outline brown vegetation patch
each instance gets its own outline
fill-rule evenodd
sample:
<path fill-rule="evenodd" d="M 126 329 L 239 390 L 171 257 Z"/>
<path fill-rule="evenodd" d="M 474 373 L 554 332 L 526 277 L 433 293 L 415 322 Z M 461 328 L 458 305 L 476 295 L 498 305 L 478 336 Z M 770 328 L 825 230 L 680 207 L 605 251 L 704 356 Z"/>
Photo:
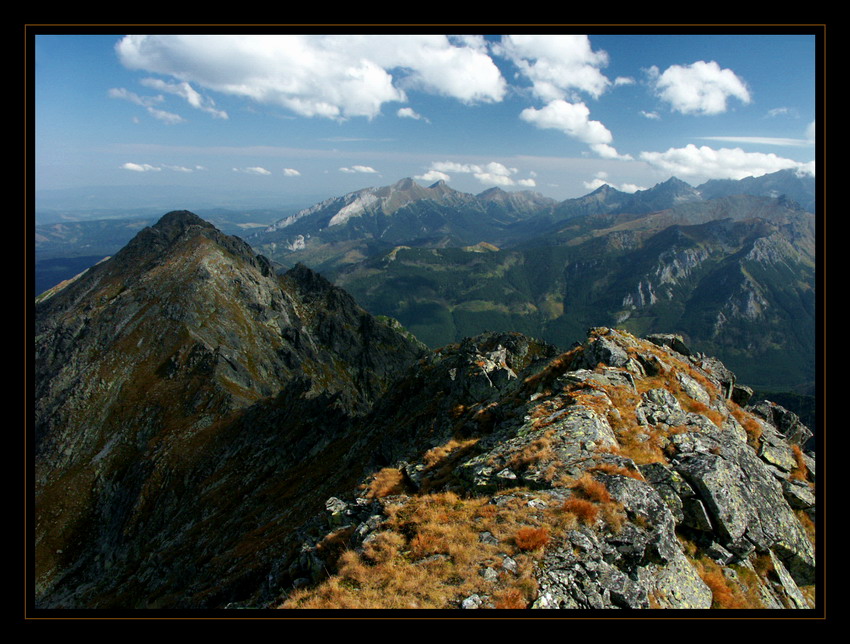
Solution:
<path fill-rule="evenodd" d="M 753 448 L 758 449 L 761 443 L 761 439 L 763 431 L 761 424 L 752 414 L 743 409 L 733 401 L 727 399 L 727 408 L 733 416 L 744 429 L 747 435 L 747 443 Z"/>
<path fill-rule="evenodd" d="M 555 380 L 560 376 L 571 369 L 574 362 L 577 356 L 584 351 L 583 347 L 579 346 L 551 360 L 543 370 L 525 379 L 524 383 L 526 391 L 540 391 L 551 388 Z"/>
<path fill-rule="evenodd" d="M 547 527 L 540 527 L 536 528 L 528 527 L 523 527 L 518 530 L 514 536 L 514 542 L 520 550 L 529 551 L 541 549 L 549 543 L 550 537 Z"/>
<path fill-rule="evenodd" d="M 537 463 L 554 459 L 555 455 L 552 445 L 552 432 L 550 431 L 525 446 L 524 448 L 513 454 L 507 464 L 512 469 L 525 469 Z"/>
<path fill-rule="evenodd" d="M 589 471 L 597 471 L 606 474 L 624 476 L 632 478 L 641 481 L 645 481 L 645 479 L 639 470 L 635 470 L 609 463 L 602 463 L 592 467 Z"/>
<path fill-rule="evenodd" d="M 375 474 L 374 478 L 368 483 L 366 494 L 366 498 L 382 498 L 390 495 L 401 494 L 405 492 L 404 481 L 404 476 L 400 469 L 392 468 L 384 468 Z"/>
<path fill-rule="evenodd" d="M 561 509 L 565 512 L 574 515 L 578 520 L 587 525 L 594 525 L 598 517 L 599 511 L 599 507 L 590 501 L 574 497 L 566 500 L 563 504 Z"/>
<path fill-rule="evenodd" d="M 796 466 L 789 476 L 792 480 L 805 481 L 809 480 L 809 471 L 805 461 L 802 449 L 798 444 L 792 444 L 791 448 L 795 460 Z"/>
<path fill-rule="evenodd" d="M 547 544 L 562 537 L 565 523 L 552 520 L 561 513 L 557 509 L 543 510 L 528 503 L 535 496 L 521 489 L 505 492 L 497 498 L 463 498 L 451 492 L 413 495 L 385 507 L 387 518 L 380 531 L 365 542 L 362 553 L 343 548 L 330 577 L 314 588 L 294 590 L 281 608 L 456 608 L 464 598 L 476 593 L 489 599 L 485 606 L 504 609 L 525 609 L 536 599 L 537 585 L 534 575 L 534 562 L 541 557 Z M 516 570 L 509 571 L 502 566 L 506 554 L 516 562 Z M 483 541 L 478 537 L 485 531 L 493 535 L 493 541 Z M 499 574 L 485 577 L 480 574 L 487 567 Z"/>
<path fill-rule="evenodd" d="M 705 556 L 698 559 L 690 559 L 702 579 L 712 592 L 712 609 L 762 609 L 764 606 L 759 595 L 761 581 L 756 573 L 749 569 L 741 566 L 734 566 L 737 579 L 728 579 L 719 564 Z"/>

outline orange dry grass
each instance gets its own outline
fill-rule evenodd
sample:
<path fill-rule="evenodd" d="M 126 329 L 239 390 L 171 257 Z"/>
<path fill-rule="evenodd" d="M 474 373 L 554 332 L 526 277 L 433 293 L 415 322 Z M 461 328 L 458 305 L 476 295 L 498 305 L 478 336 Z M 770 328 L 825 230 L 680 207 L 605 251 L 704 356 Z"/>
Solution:
<path fill-rule="evenodd" d="M 524 391 L 540 391 L 550 388 L 556 379 L 571 368 L 573 362 L 579 353 L 583 352 L 584 348 L 580 346 L 573 349 L 551 360 L 542 371 L 525 379 L 524 386 Z"/>
<path fill-rule="evenodd" d="M 486 498 L 463 499 L 452 493 L 414 495 L 386 507 L 387 519 L 379 533 L 365 544 L 362 553 L 346 550 L 338 557 L 334 575 L 314 588 L 294 591 L 281 608 L 455 608 L 463 598 L 475 593 L 491 597 L 491 606 L 501 608 L 527 608 L 536 596 L 537 587 L 534 575 L 534 560 L 541 557 L 546 543 L 562 535 L 562 530 L 553 519 L 559 514 L 555 510 L 543 514 L 528 504 L 528 496 L 508 490 L 497 504 Z M 502 569 L 503 555 L 510 555 L 518 565 L 516 575 Z M 498 543 L 482 543 L 478 536 L 485 531 L 491 532 Z M 500 573 L 495 579 L 484 578 L 480 572 L 486 566 Z"/>
<path fill-rule="evenodd" d="M 508 588 L 495 594 L 495 608 L 500 609 L 524 609 L 528 607 L 528 602 L 521 590 L 517 588 Z"/>
<path fill-rule="evenodd" d="M 625 467 L 619 466 L 609 463 L 602 463 L 591 468 L 591 471 L 597 471 L 611 475 L 617 475 L 629 477 L 641 481 L 645 481 L 643 475 L 637 470 L 632 470 Z"/>
<path fill-rule="evenodd" d="M 445 444 L 431 449 L 425 454 L 423 459 L 427 469 L 426 474 L 421 487 L 423 492 L 427 492 L 444 487 L 452 480 L 457 462 L 468 455 L 478 441 L 478 438 L 462 440 L 453 439 Z"/>
<path fill-rule="evenodd" d="M 565 501 L 561 508 L 563 512 L 573 515 L 578 520 L 588 525 L 594 525 L 600 516 L 613 532 L 619 532 L 623 527 L 627 519 L 623 506 L 612 498 L 608 490 L 602 482 L 595 479 L 590 472 L 585 472 L 582 477 L 569 485 L 572 489 L 575 496 Z"/>
<path fill-rule="evenodd" d="M 804 530 L 807 537 L 813 546 L 816 546 L 816 525 L 804 510 L 794 510 L 795 514 Z"/>
<path fill-rule="evenodd" d="M 514 536 L 514 542 L 519 549 L 526 551 L 541 549 L 549 543 L 550 538 L 548 530 L 546 527 L 533 528 L 529 527 L 523 527 L 518 530 Z"/>
<path fill-rule="evenodd" d="M 720 571 L 710 571 L 702 574 L 702 580 L 710 587 L 712 594 L 712 608 L 731 609 L 743 609 L 748 607 L 746 600 L 742 595 L 731 587 L 726 579 Z"/>
<path fill-rule="evenodd" d="M 680 401 L 684 409 L 689 412 L 699 414 L 707 418 L 718 427 L 722 427 L 724 418 L 721 413 L 701 402 L 693 399 L 687 396 L 682 396 Z"/>
<path fill-rule="evenodd" d="M 400 494 L 404 492 L 404 478 L 402 473 L 399 469 L 393 468 L 384 468 L 377 473 L 368 486 L 366 494 L 367 498 L 381 498 L 391 495 Z"/>
<path fill-rule="evenodd" d="M 727 408 L 733 416 L 744 429 L 747 435 L 747 442 L 751 447 L 758 448 L 760 444 L 763 430 L 759 421 L 751 414 L 747 412 L 738 405 L 731 401 L 727 401 Z"/>
<path fill-rule="evenodd" d="M 562 506 L 562 510 L 577 517 L 578 520 L 587 525 L 594 525 L 597 519 L 599 512 L 599 507 L 593 503 L 585 499 L 571 498 L 565 501 Z"/>
<path fill-rule="evenodd" d="M 791 473 L 790 477 L 795 480 L 804 481 L 808 480 L 809 476 L 809 471 L 805 462 L 802 450 L 799 445 L 793 444 L 791 447 L 796 464 L 796 468 Z"/>
<path fill-rule="evenodd" d="M 595 503 L 611 503 L 612 499 L 607 489 L 603 483 L 595 479 L 589 472 L 585 472 L 572 486 L 574 492 L 580 495 L 580 497 Z"/>
<path fill-rule="evenodd" d="M 719 565 L 708 557 L 702 557 L 698 559 L 690 559 L 702 579 L 712 592 L 712 609 L 755 609 L 764 608 L 760 598 L 758 588 L 761 583 L 759 575 L 748 568 L 738 566 L 734 567 L 738 575 L 738 582 L 727 579 Z"/>

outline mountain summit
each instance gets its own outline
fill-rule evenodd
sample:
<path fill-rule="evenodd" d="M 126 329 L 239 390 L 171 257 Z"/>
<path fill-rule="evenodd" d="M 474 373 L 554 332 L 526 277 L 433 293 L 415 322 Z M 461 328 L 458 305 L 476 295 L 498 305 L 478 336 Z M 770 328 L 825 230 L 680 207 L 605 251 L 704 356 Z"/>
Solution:
<path fill-rule="evenodd" d="M 187 603 L 207 604 L 183 585 L 188 573 L 214 597 L 216 584 L 234 584 L 239 577 L 255 575 L 263 557 L 249 566 L 237 566 L 240 551 L 257 539 L 252 530 L 273 518 L 281 528 L 314 508 L 286 496 L 303 484 L 334 489 L 338 475 L 324 475 L 321 482 L 298 472 L 326 449 L 339 449 L 349 419 L 365 413 L 398 373 L 423 354 L 420 345 L 362 311 L 348 295 L 302 265 L 278 277 L 269 262 L 238 238 L 227 236 L 191 213 L 177 210 L 140 232 L 124 249 L 36 306 L 35 367 L 36 592 L 41 606 L 154 606 L 172 603 L 177 584 Z M 248 494 L 257 502 L 241 504 L 255 517 L 232 510 Z M 276 499 L 274 490 L 288 481 L 294 486 Z M 204 550 L 219 563 L 204 562 Z"/>

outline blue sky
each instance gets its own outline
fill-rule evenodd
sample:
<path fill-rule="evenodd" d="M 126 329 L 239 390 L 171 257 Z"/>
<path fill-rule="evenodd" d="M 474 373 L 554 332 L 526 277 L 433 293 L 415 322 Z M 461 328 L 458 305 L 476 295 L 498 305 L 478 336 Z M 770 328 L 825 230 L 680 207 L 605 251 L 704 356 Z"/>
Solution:
<path fill-rule="evenodd" d="M 362 187 L 385 185 L 410 175 L 425 185 L 442 178 L 458 190 L 476 193 L 497 185 L 507 190 L 531 189 L 559 200 L 586 194 L 604 182 L 625 191 L 647 188 L 674 175 L 694 185 L 712 178 L 740 178 L 788 168 L 814 173 L 818 42 L 813 35 L 768 33 L 668 35 L 540 32 L 530 34 L 489 36 L 425 34 L 279 35 L 271 36 L 139 34 L 40 34 L 35 36 L 35 174 L 37 191 L 124 185 L 154 193 L 165 186 L 179 186 L 198 194 L 253 193 L 286 204 L 339 195 Z"/>

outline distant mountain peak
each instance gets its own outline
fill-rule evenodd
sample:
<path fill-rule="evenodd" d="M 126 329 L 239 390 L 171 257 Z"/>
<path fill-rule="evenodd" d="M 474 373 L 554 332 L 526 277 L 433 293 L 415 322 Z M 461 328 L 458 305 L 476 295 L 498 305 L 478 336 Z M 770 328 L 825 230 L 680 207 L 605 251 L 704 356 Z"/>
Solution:
<path fill-rule="evenodd" d="M 481 197 L 485 197 L 493 195 L 497 195 L 506 194 L 506 191 L 497 186 L 495 186 L 481 192 L 476 196 Z"/>
<path fill-rule="evenodd" d="M 390 187 L 396 190 L 409 190 L 415 186 L 418 186 L 411 177 L 407 177 L 398 181 Z"/>
<path fill-rule="evenodd" d="M 672 175 L 670 178 L 663 182 L 659 183 L 656 187 L 661 186 L 669 186 L 667 187 L 678 186 L 682 187 L 693 188 L 688 183 Z"/>
<path fill-rule="evenodd" d="M 589 196 L 594 195 L 604 195 L 616 193 L 622 192 L 614 188 L 608 183 L 605 183 L 587 195 Z"/>

